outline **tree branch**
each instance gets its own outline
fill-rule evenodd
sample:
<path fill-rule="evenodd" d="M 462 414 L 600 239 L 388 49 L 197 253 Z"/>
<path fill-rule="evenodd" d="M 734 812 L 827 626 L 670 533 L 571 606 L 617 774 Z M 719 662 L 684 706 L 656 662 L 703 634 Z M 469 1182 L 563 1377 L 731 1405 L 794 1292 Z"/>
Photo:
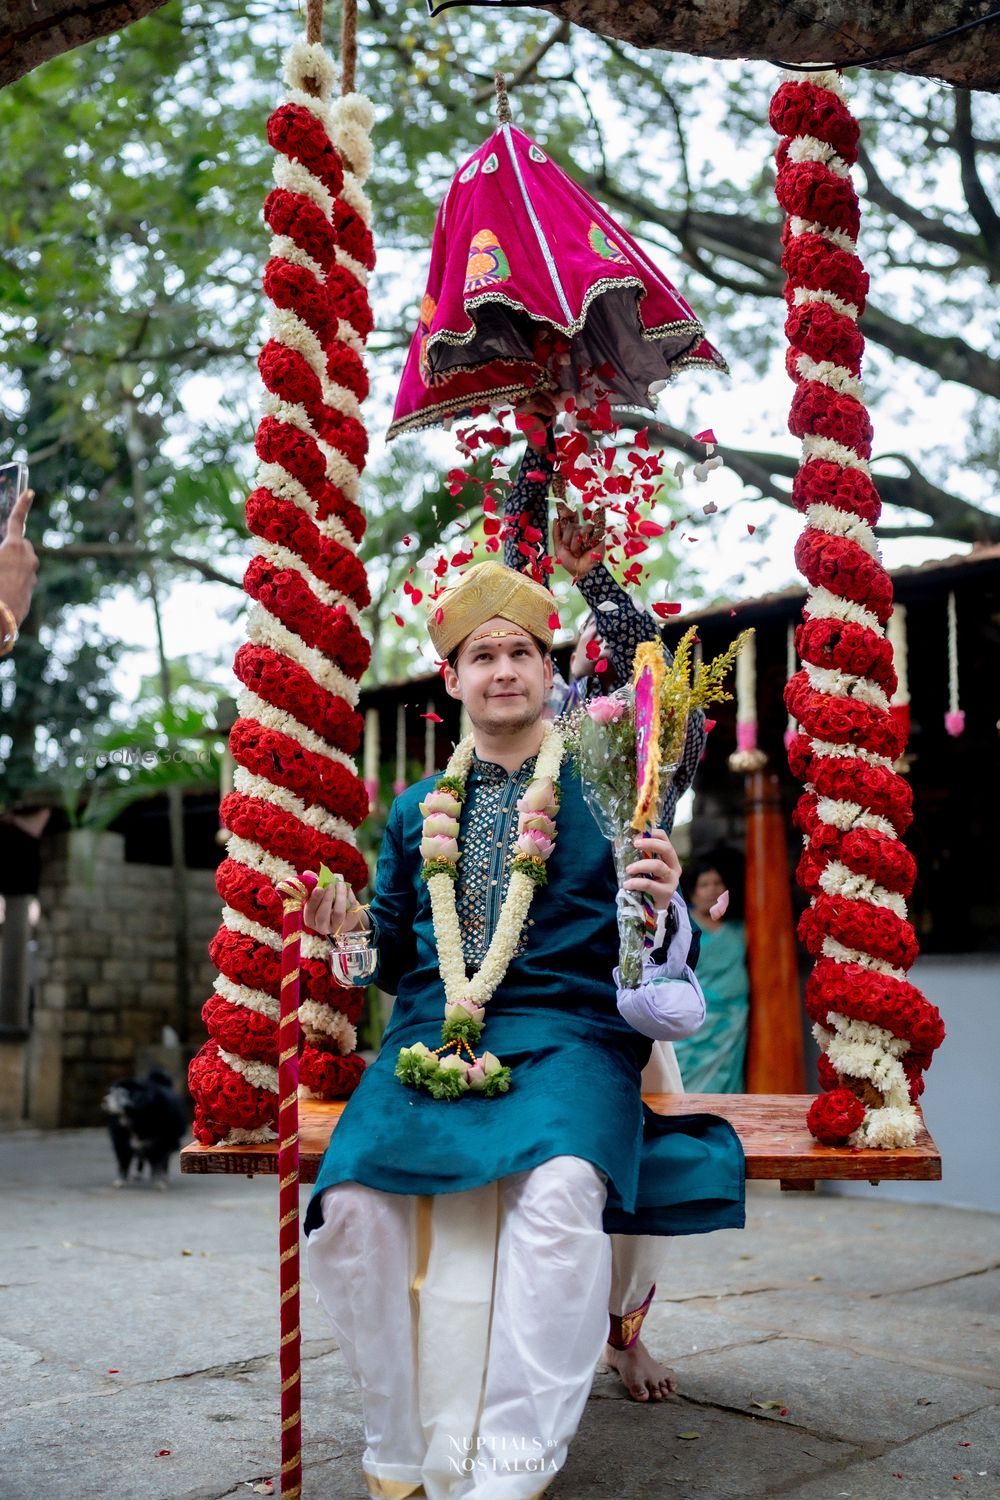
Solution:
<path fill-rule="evenodd" d="M 1000 542 L 1000 518 L 937 486 L 924 475 L 906 454 L 890 453 L 877 456 L 879 464 L 894 458 L 906 468 L 906 475 L 879 474 L 872 476 L 884 504 L 915 511 L 929 518 L 929 525 L 879 528 L 879 534 L 886 537 L 922 535 L 935 536 L 967 543 Z M 746 484 L 786 506 L 791 504 L 790 489 L 777 484 L 778 479 L 792 480 L 800 467 L 799 459 L 792 455 L 747 451 L 720 445 L 716 448 L 728 467 Z M 688 434 L 657 419 L 644 417 L 640 412 L 616 410 L 616 419 L 625 430 L 636 431 L 646 427 L 651 437 L 697 461 L 704 460 L 705 448 Z"/>
<path fill-rule="evenodd" d="M 570 35 L 570 23 L 563 19 L 544 37 L 516 70 L 506 80 L 508 93 L 512 93 L 518 86 L 529 79 L 552 47 L 562 41 L 568 40 Z M 490 101 L 494 95 L 493 83 L 479 90 L 473 96 L 473 103 L 478 106 Z"/>
<path fill-rule="evenodd" d="M 642 196 L 625 191 L 608 180 L 600 180 L 593 174 L 581 174 L 595 193 L 636 216 L 661 226 L 684 247 L 687 236 L 709 256 L 720 255 L 753 268 L 776 298 L 781 295 L 785 279 L 779 269 L 780 241 L 777 226 L 768 221 L 757 222 L 738 216 L 692 210 L 686 214 L 662 208 Z M 985 394 L 1000 398 L 1000 365 L 987 354 L 976 349 L 959 336 L 935 335 L 911 323 L 905 323 L 869 304 L 862 320 L 862 332 L 873 342 L 936 373 L 940 378 L 957 381 Z M 699 259 L 697 268 L 716 284 L 734 289 L 733 283 L 709 261 Z"/>
<path fill-rule="evenodd" d="M 38 545 L 35 549 L 40 559 L 50 558 L 58 560 L 73 559 L 106 559 L 145 563 L 158 560 L 193 570 L 209 581 L 226 585 L 242 591 L 242 580 L 231 578 L 200 559 L 178 552 L 173 548 L 159 550 L 132 544 L 108 543 L 72 543 L 57 547 Z"/>
<path fill-rule="evenodd" d="M 996 272 L 1000 277 L 1000 218 L 994 209 L 978 173 L 971 107 L 971 96 L 967 89 L 957 89 L 955 93 L 955 146 L 959 159 L 962 184 L 969 210 L 979 227 L 984 245 Z"/>
<path fill-rule="evenodd" d="M 159 9 L 167 0 L 11 0 L 6 9 L 4 32 L 0 39 L 0 87 L 9 84 L 48 60 L 98 38 L 123 29 Z"/>
<path fill-rule="evenodd" d="M 965 264 L 981 264 L 984 258 L 984 243 L 975 235 L 953 228 L 942 221 L 920 211 L 893 191 L 880 176 L 872 158 L 863 143 L 859 143 L 859 162 L 865 174 L 868 198 L 880 208 L 900 219 L 921 239 L 955 249 Z M 1000 271 L 1000 260 L 995 268 Z"/>
<path fill-rule="evenodd" d="M 984 25 L 928 46 L 925 39 L 985 15 L 992 6 L 971 0 L 895 0 L 891 8 L 882 0 L 826 0 L 825 4 L 794 5 L 785 0 L 758 0 L 753 4 L 734 5 L 731 0 L 672 0 L 669 5 L 643 0 L 560 0 L 558 7 L 525 0 L 601 35 L 615 37 L 641 48 L 653 48 L 710 58 L 751 59 L 807 64 L 823 61 L 838 67 L 865 66 L 865 60 L 900 49 L 913 48 L 880 64 L 883 69 L 945 80 L 969 88 L 995 90 L 1000 82 L 1000 25 Z"/>

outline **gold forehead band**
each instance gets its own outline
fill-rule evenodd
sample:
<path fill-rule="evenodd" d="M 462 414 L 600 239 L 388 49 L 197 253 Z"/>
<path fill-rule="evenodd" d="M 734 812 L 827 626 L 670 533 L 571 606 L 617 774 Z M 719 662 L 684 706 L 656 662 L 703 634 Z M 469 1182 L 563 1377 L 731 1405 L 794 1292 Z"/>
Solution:
<path fill-rule="evenodd" d="M 528 632 L 520 630 L 494 630 L 471 636 L 471 641 L 477 641 L 496 638 L 504 638 L 510 636 L 519 636 L 523 638 L 529 638 Z"/>

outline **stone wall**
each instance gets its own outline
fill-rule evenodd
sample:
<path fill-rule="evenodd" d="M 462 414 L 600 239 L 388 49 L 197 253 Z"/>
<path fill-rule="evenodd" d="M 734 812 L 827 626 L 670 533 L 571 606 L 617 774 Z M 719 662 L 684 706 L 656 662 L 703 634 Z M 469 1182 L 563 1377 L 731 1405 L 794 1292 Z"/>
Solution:
<path fill-rule="evenodd" d="M 36 1001 L 27 1053 L 27 1120 L 42 1128 L 91 1125 L 102 1122 L 100 1101 L 108 1084 L 147 1066 L 150 1052 L 160 1047 L 164 1026 L 177 1027 L 175 967 L 171 920 L 171 877 L 169 869 L 124 862 L 124 838 L 116 834 L 75 830 L 46 842 L 43 852 Z M 188 1033 L 195 1050 L 204 1036 L 199 1011 L 211 991 L 216 972 L 206 948 L 219 923 L 221 904 L 210 869 L 188 873 L 190 937 L 193 991 Z M 178 1055 L 176 1073 L 184 1067 Z"/>

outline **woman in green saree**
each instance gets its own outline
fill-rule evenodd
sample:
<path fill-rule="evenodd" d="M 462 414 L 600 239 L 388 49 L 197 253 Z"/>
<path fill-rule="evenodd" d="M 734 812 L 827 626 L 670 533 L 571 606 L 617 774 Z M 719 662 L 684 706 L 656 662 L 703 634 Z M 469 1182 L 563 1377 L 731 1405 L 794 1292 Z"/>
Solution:
<path fill-rule="evenodd" d="M 704 992 L 707 1010 L 705 1023 L 694 1037 L 673 1044 L 687 1093 L 743 1093 L 749 1014 L 749 979 L 746 960 L 746 937 L 733 880 L 729 886 L 730 908 L 724 915 L 712 916 L 712 908 L 727 889 L 727 880 L 719 865 L 729 868 L 722 854 L 693 863 L 685 883 L 692 918 L 702 932 L 697 974 Z"/>

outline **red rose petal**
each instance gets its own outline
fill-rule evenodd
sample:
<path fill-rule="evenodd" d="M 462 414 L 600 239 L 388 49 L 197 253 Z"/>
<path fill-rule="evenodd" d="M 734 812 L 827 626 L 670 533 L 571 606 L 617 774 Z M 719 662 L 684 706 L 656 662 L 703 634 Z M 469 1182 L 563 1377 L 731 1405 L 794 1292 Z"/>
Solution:
<path fill-rule="evenodd" d="M 704 722 L 704 726 L 706 733 L 711 732 L 716 727 L 717 721 L 714 719 L 710 719 L 706 718 Z"/>
<path fill-rule="evenodd" d="M 748 534 L 752 536 L 755 532 L 756 528 L 754 525 L 747 524 L 747 530 Z"/>
<path fill-rule="evenodd" d="M 443 721 L 440 716 L 433 712 L 429 712 L 420 715 L 420 717 L 435 723 L 442 723 Z"/>
<path fill-rule="evenodd" d="M 608 670 L 608 661 L 602 658 L 595 663 L 594 670 L 596 674 L 602 674 Z"/>
<path fill-rule="evenodd" d="M 108 1368 L 107 1373 L 111 1374 L 115 1374 L 120 1373 L 120 1370 L 117 1368 Z"/>
<path fill-rule="evenodd" d="M 714 444 L 718 442 L 712 429 L 707 429 L 694 435 L 694 441 Z"/>
<path fill-rule="evenodd" d="M 667 602 L 660 603 L 655 603 L 651 606 L 654 614 L 661 618 L 664 618 L 681 613 L 682 608 L 681 603 Z"/>
<path fill-rule="evenodd" d="M 550 629 L 555 630 L 560 627 L 560 620 L 557 612 L 553 611 L 548 618 L 547 624 Z"/>
<path fill-rule="evenodd" d="M 157 1451 L 156 1457 L 171 1456 L 171 1450 L 164 1449 Z"/>
<path fill-rule="evenodd" d="M 405 624 L 404 619 L 397 613 L 393 612 L 392 617 L 397 626 L 404 629 Z"/>
<path fill-rule="evenodd" d="M 657 537 L 663 534 L 665 529 L 662 525 L 649 519 L 644 519 L 638 523 L 637 530 L 640 535 L 647 537 Z"/>

